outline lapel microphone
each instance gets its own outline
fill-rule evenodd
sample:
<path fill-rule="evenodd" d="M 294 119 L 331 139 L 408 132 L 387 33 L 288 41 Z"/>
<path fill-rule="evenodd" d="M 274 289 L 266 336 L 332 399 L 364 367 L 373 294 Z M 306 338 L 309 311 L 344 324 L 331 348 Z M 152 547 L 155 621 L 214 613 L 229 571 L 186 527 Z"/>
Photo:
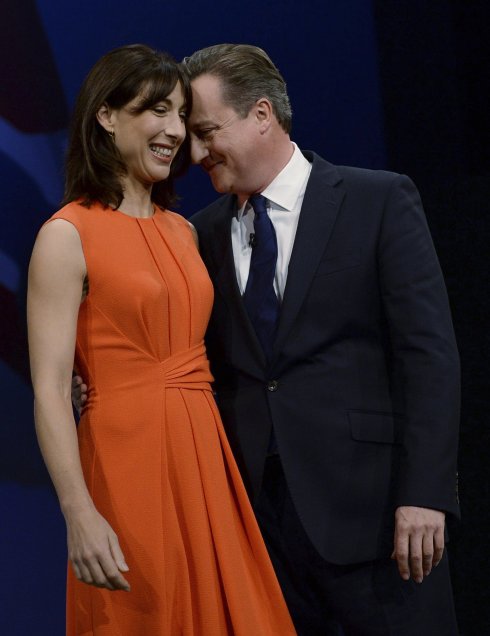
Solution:
<path fill-rule="evenodd" d="M 250 233 L 249 240 L 249 244 L 248 242 L 249 247 L 254 248 L 257 244 L 255 233 Z"/>

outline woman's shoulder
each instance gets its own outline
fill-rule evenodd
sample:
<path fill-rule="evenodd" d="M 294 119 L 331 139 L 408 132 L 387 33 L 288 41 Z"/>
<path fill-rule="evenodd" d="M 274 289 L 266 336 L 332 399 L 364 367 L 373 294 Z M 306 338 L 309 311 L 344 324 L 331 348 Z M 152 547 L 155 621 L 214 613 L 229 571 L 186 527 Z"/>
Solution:
<path fill-rule="evenodd" d="M 82 233 L 79 228 L 73 213 L 70 209 L 64 210 L 70 206 L 64 206 L 50 217 L 42 226 L 37 235 L 31 260 L 31 266 L 42 271 L 55 270 L 62 263 L 64 267 L 69 267 L 74 263 L 79 263 L 83 262 L 81 238 Z"/>
<path fill-rule="evenodd" d="M 181 214 L 167 209 L 162 210 L 160 208 L 160 217 L 164 219 L 168 226 L 170 226 L 180 237 L 186 241 L 191 239 L 193 243 L 196 243 L 196 239 L 194 235 L 194 229 L 188 219 Z"/>
<path fill-rule="evenodd" d="M 182 226 L 186 225 L 187 221 L 185 217 L 181 214 L 177 212 L 164 208 L 157 208 L 159 212 L 163 214 L 169 222 L 177 226 L 181 225 Z"/>
<path fill-rule="evenodd" d="M 99 203 L 95 203 L 88 207 L 84 206 L 80 201 L 72 201 L 67 204 L 54 213 L 47 221 L 48 222 L 58 219 L 63 219 L 71 222 L 78 227 L 88 220 L 89 218 L 93 218 L 94 214 L 98 214 L 103 208 Z"/>

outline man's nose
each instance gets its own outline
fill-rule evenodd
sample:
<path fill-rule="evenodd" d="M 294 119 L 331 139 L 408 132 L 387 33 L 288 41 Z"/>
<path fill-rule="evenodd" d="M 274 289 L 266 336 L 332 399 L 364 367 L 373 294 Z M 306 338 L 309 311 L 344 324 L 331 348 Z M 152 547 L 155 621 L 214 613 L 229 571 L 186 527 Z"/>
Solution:
<path fill-rule="evenodd" d="M 191 135 L 191 159 L 193 164 L 198 164 L 202 162 L 202 160 L 209 156 L 209 152 L 205 144 L 194 135 Z"/>

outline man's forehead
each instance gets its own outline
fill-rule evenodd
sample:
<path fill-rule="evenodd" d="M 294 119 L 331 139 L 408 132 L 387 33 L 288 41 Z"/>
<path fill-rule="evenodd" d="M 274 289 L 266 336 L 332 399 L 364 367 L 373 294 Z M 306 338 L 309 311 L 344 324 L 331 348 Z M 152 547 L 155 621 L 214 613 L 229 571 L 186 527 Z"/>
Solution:
<path fill-rule="evenodd" d="M 193 95 L 193 104 L 189 119 L 189 124 L 192 126 L 198 126 L 200 127 L 216 125 L 227 118 L 230 107 L 225 104 L 220 98 L 211 96 L 199 96 L 197 99 L 195 93 Z"/>
<path fill-rule="evenodd" d="M 211 111 L 205 112 L 197 105 L 194 103 L 190 114 L 188 118 L 188 125 L 192 128 L 199 128 L 216 125 L 217 119 L 218 118 L 214 117 Z"/>
<path fill-rule="evenodd" d="M 206 73 L 199 75 L 191 80 L 191 85 L 193 92 L 197 92 L 199 94 L 207 93 L 211 93 L 215 94 L 220 92 L 221 86 L 221 80 L 217 76 Z"/>
<path fill-rule="evenodd" d="M 214 109 L 225 105 L 222 97 L 221 84 L 218 78 L 210 75 L 201 75 L 191 81 L 191 86 L 193 97 L 193 102 L 202 110 L 206 112 L 210 106 Z"/>

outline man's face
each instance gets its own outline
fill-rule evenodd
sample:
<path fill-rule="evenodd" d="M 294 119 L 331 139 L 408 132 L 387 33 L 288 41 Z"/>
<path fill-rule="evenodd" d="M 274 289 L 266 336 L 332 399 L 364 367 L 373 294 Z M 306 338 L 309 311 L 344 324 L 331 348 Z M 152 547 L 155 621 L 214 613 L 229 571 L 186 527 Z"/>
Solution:
<path fill-rule="evenodd" d="M 260 137 L 258 124 L 253 107 L 245 118 L 241 118 L 235 110 L 223 102 L 220 80 L 212 75 L 201 75 L 192 81 L 193 107 L 188 122 L 188 129 L 190 133 L 192 159 L 195 164 L 200 164 L 210 177 L 214 188 L 221 193 L 232 193 L 246 197 L 261 188 L 260 177 L 257 173 L 257 143 Z"/>

